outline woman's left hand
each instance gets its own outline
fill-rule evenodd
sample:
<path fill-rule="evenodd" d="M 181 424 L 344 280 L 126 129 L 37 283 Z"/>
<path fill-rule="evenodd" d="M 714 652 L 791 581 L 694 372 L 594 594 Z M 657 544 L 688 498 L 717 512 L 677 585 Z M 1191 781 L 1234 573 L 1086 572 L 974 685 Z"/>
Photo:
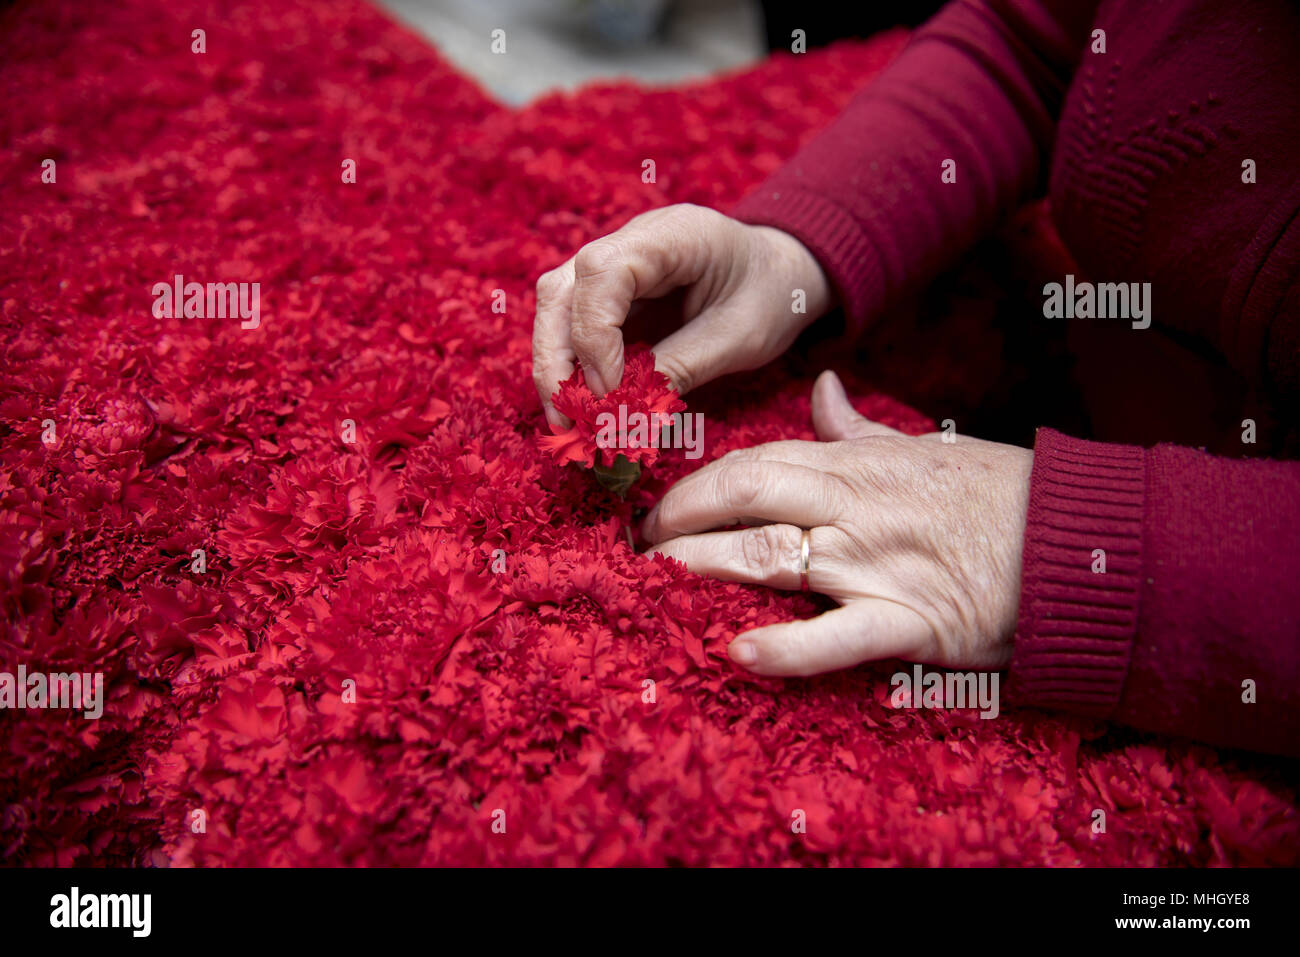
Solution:
<path fill-rule="evenodd" d="M 730 453 L 678 482 L 646 517 L 643 531 L 654 552 L 675 558 L 700 575 L 799 590 L 802 528 L 811 528 L 809 586 L 842 605 L 816 618 L 761 627 L 738 636 L 728 649 L 733 660 L 759 674 L 781 676 L 812 675 L 890 656 L 948 667 L 995 670 L 1009 664 L 1018 608 L 1032 451 L 962 436 L 945 443 L 939 433 L 911 438 L 854 412 L 836 375 L 826 371 L 813 388 L 813 419 L 821 442 L 781 441 Z M 754 527 L 735 531 L 711 531 L 738 523 Z"/>

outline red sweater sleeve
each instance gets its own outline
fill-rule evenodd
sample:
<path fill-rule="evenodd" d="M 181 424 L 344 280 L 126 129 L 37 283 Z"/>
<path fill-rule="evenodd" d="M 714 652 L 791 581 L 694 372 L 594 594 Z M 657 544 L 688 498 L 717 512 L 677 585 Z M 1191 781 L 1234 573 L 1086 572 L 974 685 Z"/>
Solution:
<path fill-rule="evenodd" d="M 902 54 L 852 101 L 840 117 L 731 211 L 731 216 L 751 224 L 774 226 L 799 238 L 816 257 L 835 286 L 852 332 L 938 274 L 1012 209 L 1043 185 L 1056 116 L 1085 42 L 1096 3 L 1085 0 L 955 0 L 916 33 Z M 956 184 L 941 182 L 944 160 L 955 160 Z"/>
<path fill-rule="evenodd" d="M 1149 730 L 1187 736 L 1216 745 L 1300 755 L 1300 613 L 1295 604 L 1300 565 L 1300 463 L 1228 460 L 1172 445 L 1150 449 L 1077 440 L 1042 428 L 1036 442 L 1025 545 L 1019 625 L 1008 690 L 1018 703 L 1055 707 L 1104 717 Z"/>
<path fill-rule="evenodd" d="M 1300 463 L 1230 461 L 1175 447 L 1141 448 L 1080 441 L 1043 428 L 1037 441 L 1025 543 L 1020 617 L 1010 685 L 1019 702 L 1074 710 L 1221 745 L 1300 754 L 1300 613 L 1291 604 L 1300 567 Z M 775 226 L 801 239 L 834 282 L 852 331 L 945 269 L 1008 210 L 1042 186 L 1064 93 L 1088 39 L 1097 3 L 1081 0 L 956 0 L 917 33 L 899 58 L 852 101 L 843 114 L 731 212 L 744 222 Z M 1294 365 L 1294 336 L 1274 335 L 1270 353 Z M 1246 283 L 1262 317 L 1286 312 Z M 941 182 L 942 163 L 954 159 L 957 184 Z"/>

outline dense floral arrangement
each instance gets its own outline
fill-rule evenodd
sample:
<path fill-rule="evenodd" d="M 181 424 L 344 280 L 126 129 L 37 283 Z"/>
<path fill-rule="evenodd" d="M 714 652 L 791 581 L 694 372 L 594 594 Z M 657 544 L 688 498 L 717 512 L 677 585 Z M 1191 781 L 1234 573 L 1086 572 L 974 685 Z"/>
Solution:
<path fill-rule="evenodd" d="M 25 4 L 6 12 L 0 42 L 0 318 L 0 598 L 4 604 L 0 669 L 102 672 L 106 685 L 101 719 L 56 710 L 0 712 L 0 859 L 9 864 L 827 864 L 1294 864 L 1300 851 L 1294 774 L 1286 765 L 1038 713 L 898 710 L 888 707 L 890 662 L 807 681 L 759 680 L 731 665 L 724 647 L 739 630 L 820 611 L 819 599 L 708 580 L 630 549 L 624 531 L 669 482 L 729 450 L 784 438 L 811 438 L 808 386 L 823 364 L 838 364 L 863 413 L 913 433 L 933 423 L 854 375 L 837 344 L 691 395 L 711 429 L 701 462 L 665 449 L 623 500 L 560 459 L 596 463 L 588 433 L 538 442 L 541 414 L 529 373 L 533 281 L 583 244 L 651 207 L 684 200 L 725 208 L 781 162 L 899 50 L 900 36 L 771 60 L 748 72 L 672 91 L 610 84 L 505 110 L 413 36 L 355 0 L 234 3 L 214 18 L 194 3 L 127 0 L 107 5 Z M 998 287 L 986 280 L 952 302 L 953 332 L 895 367 L 948 393 L 971 387 Z M 153 315 L 149 289 L 174 275 L 261 284 L 261 323 Z M 634 356 L 625 399 L 667 409 L 672 401 Z M 207 53 L 190 52 L 195 24 L 207 26 Z M 560 395 L 571 411 L 583 402 L 576 378 Z M 640 181 L 645 156 L 658 158 L 657 184 Z M 1094 808 L 1107 811 L 1106 833 L 1093 833 Z M 340 181 L 344 160 L 355 161 L 356 182 Z"/>

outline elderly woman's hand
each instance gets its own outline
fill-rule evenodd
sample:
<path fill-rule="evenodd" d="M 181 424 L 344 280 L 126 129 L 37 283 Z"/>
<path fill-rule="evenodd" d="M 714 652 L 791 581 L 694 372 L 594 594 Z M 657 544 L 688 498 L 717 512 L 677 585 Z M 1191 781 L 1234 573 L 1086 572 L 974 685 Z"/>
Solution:
<path fill-rule="evenodd" d="M 762 675 L 809 675 L 852 666 L 867 660 L 895 657 L 950 667 L 997 669 L 1009 664 L 1017 614 L 1032 451 L 960 436 L 948 444 L 937 434 L 913 438 L 860 417 L 852 408 L 837 377 L 828 372 L 819 378 L 813 394 L 814 423 L 822 442 L 782 441 L 731 453 L 676 483 L 645 519 L 644 534 L 658 553 L 678 559 L 698 573 L 728 580 L 799 589 L 802 528 L 811 528 L 810 587 L 843 605 L 814 619 L 767 626 L 739 635 L 729 648 L 732 659 Z M 737 523 L 754 527 L 736 531 L 711 531 Z"/>
<path fill-rule="evenodd" d="M 772 227 L 747 225 L 706 207 L 683 204 L 657 209 L 635 217 L 620 229 L 583 247 L 572 258 L 539 278 L 533 340 L 533 377 L 549 424 L 565 428 L 568 424 L 551 403 L 552 396 L 580 361 L 589 386 L 599 396 L 620 384 L 623 372 L 623 325 L 634 308 L 679 328 L 653 347 L 657 367 L 682 394 L 723 374 L 757 368 L 783 352 L 806 326 L 833 306 L 833 289 L 813 255 L 796 238 Z"/>

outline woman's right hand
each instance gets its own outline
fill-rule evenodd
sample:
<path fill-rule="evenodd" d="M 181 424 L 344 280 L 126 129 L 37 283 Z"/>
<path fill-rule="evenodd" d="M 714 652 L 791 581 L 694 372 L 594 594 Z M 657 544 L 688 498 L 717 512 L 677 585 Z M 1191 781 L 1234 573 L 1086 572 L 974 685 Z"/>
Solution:
<path fill-rule="evenodd" d="M 624 353 L 622 328 L 630 313 L 646 311 L 651 319 L 672 320 L 681 326 L 653 347 L 657 367 L 681 394 L 724 374 L 758 368 L 782 353 L 808 324 L 834 306 L 832 287 L 813 255 L 796 238 L 773 227 L 747 225 L 708 208 L 682 203 L 641 214 L 613 233 L 585 245 L 565 263 L 539 278 L 533 341 L 533 376 L 549 423 L 562 429 L 570 424 L 551 404 L 551 397 L 580 361 L 589 387 L 600 396 L 621 383 Z M 803 290 L 804 312 L 796 312 L 796 290 Z"/>

